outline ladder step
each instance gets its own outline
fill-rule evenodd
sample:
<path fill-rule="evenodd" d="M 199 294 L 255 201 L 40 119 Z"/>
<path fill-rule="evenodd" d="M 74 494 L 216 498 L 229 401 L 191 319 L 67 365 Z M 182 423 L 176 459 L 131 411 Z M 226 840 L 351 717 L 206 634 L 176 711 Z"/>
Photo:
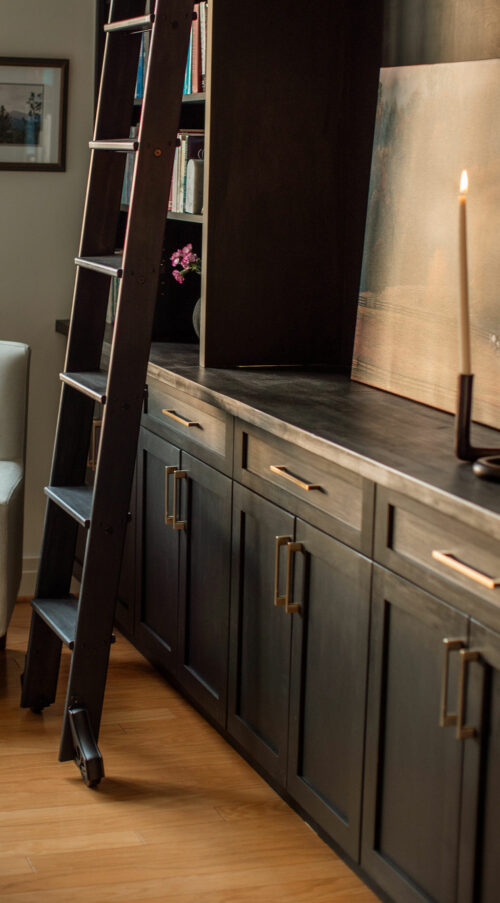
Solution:
<path fill-rule="evenodd" d="M 93 487 L 85 486 L 64 487 L 60 486 L 49 486 L 45 488 L 45 493 L 51 501 L 55 503 L 60 507 L 82 526 L 86 529 L 90 527 L 93 496 Z"/>
<path fill-rule="evenodd" d="M 73 649 L 78 613 L 78 599 L 72 597 L 63 599 L 34 599 L 31 604 L 33 609 L 69 649 Z"/>
<path fill-rule="evenodd" d="M 96 150 L 108 150 L 122 152 L 136 152 L 139 148 L 139 141 L 136 139 L 110 139 L 104 140 L 93 140 L 89 142 L 89 148 Z"/>
<path fill-rule="evenodd" d="M 69 649 L 73 649 L 76 633 L 79 599 L 72 597 L 60 599 L 33 599 L 31 603 L 33 609 Z M 116 637 L 112 634 L 110 640 L 111 644 L 115 643 Z"/>
<path fill-rule="evenodd" d="M 113 22 L 107 24 L 103 27 L 105 32 L 117 32 L 121 31 L 134 32 L 141 32 L 150 30 L 156 16 L 152 13 L 147 15 Z"/>
<path fill-rule="evenodd" d="M 63 372 L 59 374 L 61 381 L 73 388 L 92 398 L 95 401 L 101 404 L 105 404 L 107 399 L 107 373 L 104 371 L 92 371 L 88 372 Z"/>
<path fill-rule="evenodd" d="M 94 257 L 76 257 L 75 262 L 78 266 L 100 272 L 107 275 L 115 276 L 121 278 L 123 274 L 122 262 L 123 258 L 121 254 L 111 254 L 113 255 Z"/>

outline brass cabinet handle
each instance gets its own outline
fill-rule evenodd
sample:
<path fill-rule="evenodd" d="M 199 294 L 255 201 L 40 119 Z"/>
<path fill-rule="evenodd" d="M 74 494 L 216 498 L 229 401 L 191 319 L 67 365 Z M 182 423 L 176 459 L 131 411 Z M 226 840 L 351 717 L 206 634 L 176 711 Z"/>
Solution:
<path fill-rule="evenodd" d="M 299 542 L 287 542 L 287 571 L 285 597 L 285 610 L 287 614 L 292 614 L 300 611 L 301 607 L 300 603 L 291 601 L 291 589 L 293 566 L 293 558 L 296 553 L 303 550 L 303 545 Z"/>
<path fill-rule="evenodd" d="M 480 653 L 476 650 L 462 649 L 460 652 L 460 658 L 461 662 L 458 699 L 458 705 L 457 728 L 456 735 L 458 740 L 465 740 L 473 738 L 478 735 L 478 731 L 473 725 L 464 725 L 466 695 L 467 675 L 468 663 L 472 661 L 478 661 L 480 658 Z"/>
<path fill-rule="evenodd" d="M 172 525 L 175 530 L 187 530 L 187 521 L 182 521 L 177 519 L 178 497 L 178 485 L 180 480 L 187 479 L 187 472 L 183 470 L 177 470 L 176 468 L 174 475 L 174 486 L 173 509 L 173 514 Z"/>
<path fill-rule="evenodd" d="M 434 559 L 487 588 L 493 589 L 500 585 L 500 579 L 493 578 L 471 567 L 458 559 L 453 553 L 439 550 L 432 550 L 432 556 Z"/>
<path fill-rule="evenodd" d="M 165 415 L 187 427 L 200 427 L 200 423 L 196 421 L 190 421 L 183 417 L 173 410 L 162 409 L 162 413 Z"/>
<path fill-rule="evenodd" d="M 280 569 L 279 564 L 281 547 L 291 542 L 292 537 L 288 536 L 276 536 L 275 543 L 275 575 L 274 598 L 274 605 L 277 606 L 286 605 L 286 595 L 282 596 L 279 595 Z"/>
<path fill-rule="evenodd" d="M 457 713 L 447 713 L 448 681 L 449 683 L 449 657 L 451 652 L 461 650 L 464 645 L 463 641 L 459 639 L 452 639 L 444 638 L 442 642 L 444 652 L 441 691 L 440 719 L 439 723 L 440 727 L 455 726 L 457 723 Z"/>
<path fill-rule="evenodd" d="M 177 471 L 177 466 L 165 466 L 165 493 L 164 516 L 164 520 L 166 525 L 172 525 L 174 522 L 174 515 L 169 514 L 170 505 L 169 498 L 169 476 Z"/>
<path fill-rule="evenodd" d="M 286 465 L 270 465 L 270 471 L 278 475 L 307 491 L 314 490 L 318 490 L 322 488 L 320 485 L 308 483 L 288 472 Z"/>

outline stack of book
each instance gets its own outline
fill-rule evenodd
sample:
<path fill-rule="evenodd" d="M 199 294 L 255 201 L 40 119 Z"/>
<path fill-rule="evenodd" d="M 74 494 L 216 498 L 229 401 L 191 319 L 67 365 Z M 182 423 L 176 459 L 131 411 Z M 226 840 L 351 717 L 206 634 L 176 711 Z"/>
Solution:
<path fill-rule="evenodd" d="M 194 4 L 195 17 L 191 31 L 183 90 L 183 95 L 189 95 L 204 92 L 206 79 L 206 47 L 207 25 L 207 0 L 202 0 Z M 144 77 L 149 49 L 149 32 L 144 32 L 141 37 L 141 42 L 135 94 L 135 100 L 142 100 L 144 93 Z"/>
<path fill-rule="evenodd" d="M 194 12 L 195 16 L 191 32 L 186 70 L 183 91 L 184 95 L 196 94 L 205 91 L 206 71 L 206 46 L 207 24 L 207 4 L 206 0 L 194 4 Z"/>
<path fill-rule="evenodd" d="M 168 210 L 172 212 L 202 213 L 202 208 L 203 156 L 204 146 L 204 131 L 200 129 L 190 129 L 179 132 L 175 154 Z"/>

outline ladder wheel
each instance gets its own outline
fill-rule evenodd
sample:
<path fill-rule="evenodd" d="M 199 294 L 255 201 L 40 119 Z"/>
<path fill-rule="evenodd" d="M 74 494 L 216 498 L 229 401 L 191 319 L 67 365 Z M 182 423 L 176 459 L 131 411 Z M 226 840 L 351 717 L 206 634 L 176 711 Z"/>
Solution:
<path fill-rule="evenodd" d="M 82 779 L 88 787 L 96 787 L 104 775 L 104 771 L 102 757 L 92 732 L 87 711 L 83 708 L 71 708 L 68 712 L 74 747 L 74 760 L 81 773 Z"/>

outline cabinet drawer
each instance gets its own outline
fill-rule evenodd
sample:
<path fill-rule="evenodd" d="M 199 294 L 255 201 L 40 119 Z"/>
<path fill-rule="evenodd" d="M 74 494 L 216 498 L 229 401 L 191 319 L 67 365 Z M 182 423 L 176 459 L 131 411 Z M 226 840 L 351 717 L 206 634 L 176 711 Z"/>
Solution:
<path fill-rule="evenodd" d="M 371 483 L 358 475 L 323 458 L 288 442 L 279 439 L 253 427 L 237 423 L 235 450 L 235 478 L 244 484 L 364 553 L 371 554 L 371 531 L 373 508 L 373 489 Z"/>
<path fill-rule="evenodd" d="M 148 377 L 148 395 L 146 411 L 143 418 L 143 425 L 153 432 L 175 443 L 225 473 L 232 473 L 232 417 L 214 406 L 173 387 L 166 385 L 161 379 Z"/>
<path fill-rule="evenodd" d="M 489 610 L 495 620 L 500 619 L 500 543 L 489 535 L 456 518 L 444 514 L 391 490 L 377 488 L 374 555 L 377 561 L 455 604 L 462 600 L 464 604 L 470 604 L 471 597 L 495 607 Z"/>

